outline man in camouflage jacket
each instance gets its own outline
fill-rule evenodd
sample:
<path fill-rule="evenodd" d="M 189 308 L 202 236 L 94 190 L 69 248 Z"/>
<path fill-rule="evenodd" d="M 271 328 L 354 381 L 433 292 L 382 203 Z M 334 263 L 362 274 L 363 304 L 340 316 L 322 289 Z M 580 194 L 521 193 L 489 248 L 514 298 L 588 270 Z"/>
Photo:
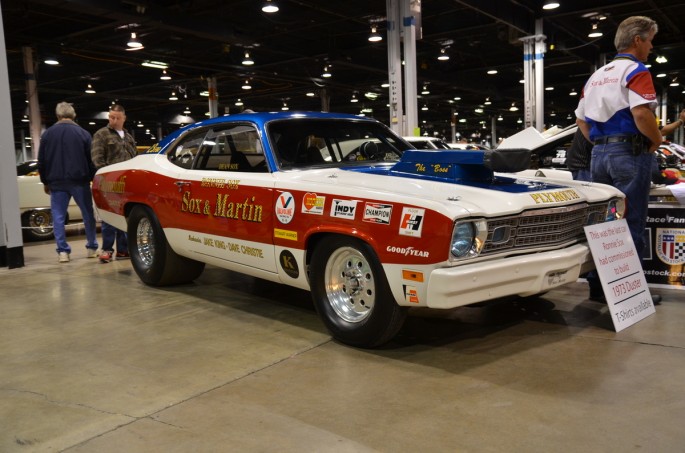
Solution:
<path fill-rule="evenodd" d="M 126 117 L 124 108 L 116 103 L 110 109 L 108 118 L 110 124 L 100 129 L 93 135 L 91 154 L 93 163 L 97 169 L 133 158 L 137 153 L 134 139 L 124 128 Z M 114 253 L 114 245 L 116 240 L 116 258 L 124 259 L 129 257 L 126 233 L 103 221 L 101 225 L 103 245 L 102 252 L 99 257 L 100 262 L 107 263 L 113 259 Z"/>

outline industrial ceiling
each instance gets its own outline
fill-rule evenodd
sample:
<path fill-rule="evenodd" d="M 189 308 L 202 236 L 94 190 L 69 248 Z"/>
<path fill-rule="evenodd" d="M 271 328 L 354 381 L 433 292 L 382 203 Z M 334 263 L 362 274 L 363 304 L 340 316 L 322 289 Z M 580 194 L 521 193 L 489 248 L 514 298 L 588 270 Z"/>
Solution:
<path fill-rule="evenodd" d="M 256 111 L 291 110 L 322 111 L 322 94 L 330 99 L 329 111 L 359 114 L 361 110 L 387 124 L 389 120 L 387 78 L 387 38 L 375 43 L 368 40 L 372 24 L 386 38 L 386 4 L 384 0 L 317 1 L 313 0 L 271 0 L 280 7 L 278 13 L 263 13 L 261 0 L 1 0 L 16 139 L 29 126 L 21 121 L 26 112 L 27 89 L 23 49 L 32 48 L 38 98 L 45 127 L 54 122 L 54 104 L 64 100 L 75 104 L 80 124 L 92 132 L 107 123 L 101 116 L 114 101 L 127 108 L 128 124 L 140 145 L 146 145 L 179 127 L 179 123 L 206 118 L 207 102 L 208 78 L 216 78 L 220 115 L 248 108 Z M 660 26 L 650 61 L 660 95 L 666 96 L 673 111 L 682 104 L 684 85 L 671 86 L 672 80 L 685 75 L 685 45 L 681 28 L 685 18 L 685 2 L 666 0 L 614 1 L 560 0 L 558 9 L 543 10 L 543 0 L 426 0 L 421 3 L 421 38 L 417 42 L 417 62 L 419 121 L 423 133 L 451 138 L 451 123 L 456 120 L 456 131 L 467 137 L 489 135 L 493 117 L 500 137 L 521 129 L 522 110 L 511 112 L 512 104 L 523 107 L 523 38 L 534 35 L 536 20 L 541 18 L 548 51 L 544 56 L 545 126 L 570 124 L 579 97 L 568 94 L 579 91 L 603 54 L 611 59 L 615 27 L 629 15 L 650 15 Z M 145 61 L 166 62 L 171 80 L 161 80 L 162 69 L 140 66 Z M 132 32 L 144 46 L 141 50 L 126 50 Z M 594 21 L 604 34 L 598 38 L 587 37 Z M 250 66 L 243 65 L 246 51 L 255 63 Z M 437 59 L 442 48 L 450 58 L 444 62 Z M 47 57 L 58 59 L 59 65 L 44 64 Z M 655 63 L 656 56 L 666 57 L 667 63 Z M 321 77 L 325 65 L 333 76 Z M 96 93 L 84 93 L 89 83 Z M 179 100 L 169 100 L 173 91 Z M 243 90 L 246 80 L 252 88 Z"/>

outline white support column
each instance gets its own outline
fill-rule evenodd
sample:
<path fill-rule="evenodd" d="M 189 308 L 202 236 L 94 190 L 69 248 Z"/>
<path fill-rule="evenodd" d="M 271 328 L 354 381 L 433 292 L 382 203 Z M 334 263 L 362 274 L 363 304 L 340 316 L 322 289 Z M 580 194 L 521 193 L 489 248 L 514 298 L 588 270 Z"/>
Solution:
<path fill-rule="evenodd" d="M 42 129 L 40 109 L 38 99 L 37 84 L 35 78 L 33 58 L 33 49 L 27 46 L 22 47 L 28 106 L 28 113 L 32 146 L 31 147 L 32 160 L 36 160 L 40 143 L 40 138 Z"/>
<path fill-rule="evenodd" d="M 542 19 L 536 19 L 536 28 L 535 51 L 534 61 L 535 63 L 535 119 L 536 117 L 535 127 L 538 131 L 542 132 L 544 129 L 544 55 L 546 51 L 546 36 L 542 34 Z"/>
<path fill-rule="evenodd" d="M 23 244 L 19 211 L 19 200 L 16 170 L 16 157 L 15 153 L 9 79 L 6 52 L 1 52 L 0 57 L 0 266 L 12 268 L 24 267 Z M 4 25 L 2 19 L 2 13 L 0 10 L 0 48 L 5 49 Z M 34 143 L 35 151 L 37 153 L 37 143 Z"/>
<path fill-rule="evenodd" d="M 208 83 L 208 90 L 209 94 L 208 105 L 210 116 L 210 118 L 214 118 L 218 116 L 218 95 L 216 85 L 216 77 L 208 77 L 207 81 Z"/>
<path fill-rule="evenodd" d="M 404 47 L 404 92 L 406 125 L 404 130 L 406 135 L 414 135 L 418 130 L 417 73 L 416 66 L 416 40 L 418 35 L 420 38 L 420 28 L 421 9 L 419 0 L 401 0 L 402 4 L 402 32 Z"/>
<path fill-rule="evenodd" d="M 403 135 L 403 114 L 404 116 L 402 89 L 402 67 L 400 29 L 401 18 L 398 0 L 386 0 L 387 20 L 388 57 L 389 93 L 389 106 L 390 114 L 389 123 L 392 130 L 399 135 Z"/>
<path fill-rule="evenodd" d="M 534 88 L 535 78 L 535 74 L 533 70 L 534 48 L 534 36 L 530 36 L 521 39 L 524 45 L 523 71 L 524 83 L 524 103 L 523 107 L 524 111 L 524 127 L 526 128 L 534 125 L 534 121 L 533 113 L 535 109 L 535 93 Z"/>
<path fill-rule="evenodd" d="M 493 115 L 491 118 L 491 149 L 495 149 L 497 145 L 497 133 L 496 129 L 497 117 Z"/>

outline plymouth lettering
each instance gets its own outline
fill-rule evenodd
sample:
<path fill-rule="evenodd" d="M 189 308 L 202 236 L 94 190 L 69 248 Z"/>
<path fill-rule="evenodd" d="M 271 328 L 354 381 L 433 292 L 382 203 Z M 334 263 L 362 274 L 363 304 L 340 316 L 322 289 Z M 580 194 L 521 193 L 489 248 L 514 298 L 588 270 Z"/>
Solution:
<path fill-rule="evenodd" d="M 568 189 L 555 192 L 542 192 L 530 194 L 532 198 L 537 204 L 544 203 L 564 202 L 573 200 L 580 199 L 580 195 L 572 189 Z"/>

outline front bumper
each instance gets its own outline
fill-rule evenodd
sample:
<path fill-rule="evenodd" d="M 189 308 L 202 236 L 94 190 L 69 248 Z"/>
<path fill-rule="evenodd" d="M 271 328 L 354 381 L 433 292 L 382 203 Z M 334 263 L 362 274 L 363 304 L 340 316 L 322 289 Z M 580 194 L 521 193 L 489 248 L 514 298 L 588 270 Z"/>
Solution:
<path fill-rule="evenodd" d="M 576 281 L 580 275 L 594 268 L 591 254 L 588 246 L 584 244 L 577 244 L 563 249 L 511 257 L 454 267 L 437 269 L 431 272 L 428 282 L 426 302 L 428 307 L 446 309 L 511 295 L 528 296 L 541 293 L 562 285 Z"/>

